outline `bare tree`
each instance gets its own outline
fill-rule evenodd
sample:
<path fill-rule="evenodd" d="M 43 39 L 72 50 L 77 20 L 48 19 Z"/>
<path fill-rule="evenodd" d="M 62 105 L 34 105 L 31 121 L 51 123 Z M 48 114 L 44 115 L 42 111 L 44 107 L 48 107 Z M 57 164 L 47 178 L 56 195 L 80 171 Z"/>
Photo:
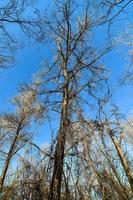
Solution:
<path fill-rule="evenodd" d="M 84 110 L 85 105 L 102 103 L 104 104 L 108 99 L 106 95 L 102 92 L 98 92 L 102 89 L 108 90 L 106 82 L 108 78 L 108 72 L 106 68 L 100 64 L 101 58 L 112 49 L 112 44 L 106 43 L 103 48 L 97 49 L 95 45 L 92 45 L 94 41 L 92 35 L 94 29 L 103 24 L 110 24 L 132 1 L 123 1 L 110 3 L 106 1 L 101 1 L 97 3 L 94 1 L 85 1 L 81 4 L 71 0 L 66 1 L 55 1 L 54 10 L 51 10 L 52 15 L 45 21 L 48 39 L 54 49 L 54 62 L 46 62 L 47 71 L 43 72 L 41 76 L 44 84 L 40 90 L 40 94 L 43 94 L 46 99 L 47 97 L 50 106 L 53 110 L 60 113 L 59 118 L 60 122 L 54 156 L 54 164 L 48 200 L 52 200 L 56 199 L 60 200 L 61 198 L 62 179 L 63 175 L 64 162 L 66 142 L 67 137 L 71 132 L 71 122 L 83 117 L 81 115 L 77 114 Z M 118 9 L 118 5 L 123 7 Z"/>
<path fill-rule="evenodd" d="M 17 1 L 11 1 L 12 3 L 9 8 L 13 8 L 13 12 L 1 21 L 3 30 L 5 24 L 18 24 L 26 34 L 41 39 L 44 34 L 43 31 L 45 25 L 45 35 L 50 45 L 53 57 L 46 61 L 42 70 L 35 78 L 33 84 L 23 87 L 20 95 L 15 98 L 14 102 L 16 106 L 15 113 L 8 114 L 1 116 L 1 136 L 0 140 L 1 150 L 5 151 L 1 177 L 1 190 L 3 192 L 10 164 L 13 158 L 26 143 L 36 148 L 41 152 L 43 152 L 41 148 L 34 144 L 27 138 L 28 128 L 34 119 L 41 118 L 45 107 L 47 107 L 47 117 L 53 118 L 57 123 L 57 134 L 55 139 L 46 155 L 46 159 L 43 158 L 46 169 L 38 168 L 39 164 L 35 165 L 27 160 L 22 156 L 23 164 L 19 174 L 16 169 L 17 184 L 10 187 L 11 193 L 14 188 L 18 191 L 17 198 L 41 199 L 45 198 L 49 200 L 66 200 L 70 199 L 77 200 L 111 199 L 124 200 L 132 198 L 132 177 L 131 168 L 126 158 L 121 147 L 121 141 L 117 140 L 117 134 L 120 135 L 119 126 L 116 126 L 116 132 L 113 128 L 112 121 L 104 111 L 104 106 L 109 101 L 111 96 L 110 89 L 108 85 L 109 71 L 103 64 L 102 58 L 115 46 L 106 40 L 102 41 L 100 47 L 95 43 L 97 42 L 95 34 L 97 28 L 105 26 L 108 30 L 111 24 L 132 1 L 97 1 L 87 1 L 79 2 L 72 0 L 56 0 L 51 5 L 45 17 L 39 21 L 29 20 L 20 17 L 26 2 L 21 1 L 22 5 L 18 4 L 18 0 L 16 5 L 19 5 L 19 11 L 14 12 L 14 3 Z M 3 146 L 8 136 L 10 140 L 7 147 Z M 5 36 L 12 40 L 10 34 Z M 19 180 L 17 173 L 22 176 Z M 93 115 L 89 114 L 93 108 Z M 114 121 L 118 121 L 116 117 Z M 33 154 L 35 161 L 36 157 Z M 41 158 L 38 163 L 41 162 Z"/>
<path fill-rule="evenodd" d="M 40 104 L 37 100 L 37 94 L 35 88 L 34 89 L 26 91 L 27 90 L 21 91 L 21 94 L 14 98 L 14 105 L 16 106 L 16 110 L 15 113 L 7 114 L 4 115 L 0 117 L 0 124 L 1 130 L 3 133 L 3 137 L 4 141 L 9 140 L 8 146 L 6 141 L 6 146 L 3 142 L 3 146 L 2 148 L 5 153 L 4 163 L 3 165 L 2 172 L 0 180 L 0 191 L 2 192 L 5 181 L 10 163 L 13 157 L 18 151 L 24 147 L 25 143 L 29 140 L 31 136 L 28 132 L 27 130 L 27 126 L 30 126 L 34 118 L 36 120 L 43 116 L 44 109 L 45 109 L 43 104 Z"/>

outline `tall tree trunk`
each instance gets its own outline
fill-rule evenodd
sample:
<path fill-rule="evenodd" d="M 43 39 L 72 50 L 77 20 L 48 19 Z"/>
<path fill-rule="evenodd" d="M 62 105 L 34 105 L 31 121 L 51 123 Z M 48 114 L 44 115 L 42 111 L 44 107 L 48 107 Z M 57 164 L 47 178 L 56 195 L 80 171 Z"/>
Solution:
<path fill-rule="evenodd" d="M 111 133 L 110 134 L 111 138 L 114 145 L 116 149 L 122 165 L 124 169 L 126 175 L 128 179 L 130 186 L 132 190 L 133 193 L 133 177 L 128 163 L 127 159 L 126 159 L 124 154 L 119 144 L 119 141 L 118 143 L 114 137 L 113 137 Z"/>
<path fill-rule="evenodd" d="M 9 166 L 11 160 L 13 155 L 16 144 L 18 137 L 18 136 L 20 132 L 21 126 L 20 124 L 17 130 L 11 145 L 9 151 L 7 155 L 7 157 L 5 161 L 1 177 L 0 178 L 0 194 L 2 192 L 6 176 Z"/>
<path fill-rule="evenodd" d="M 64 65 L 63 70 L 64 78 L 65 80 L 63 94 L 62 106 L 61 115 L 59 132 L 56 146 L 55 150 L 54 161 L 54 167 L 50 189 L 49 193 L 48 200 L 60 200 L 61 198 L 61 186 L 63 171 L 64 157 L 64 153 L 65 147 L 66 137 L 68 126 L 68 105 L 69 101 L 68 94 L 68 76 L 66 67 Z"/>

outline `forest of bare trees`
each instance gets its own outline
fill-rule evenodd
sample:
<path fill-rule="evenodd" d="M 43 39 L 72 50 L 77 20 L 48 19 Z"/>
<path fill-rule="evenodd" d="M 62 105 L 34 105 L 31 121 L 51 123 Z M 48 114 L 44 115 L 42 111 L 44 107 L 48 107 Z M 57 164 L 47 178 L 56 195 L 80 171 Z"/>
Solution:
<path fill-rule="evenodd" d="M 38 69 L 31 82 L 26 82 L 18 86 L 18 92 L 11 101 L 12 108 L 9 112 L 5 111 L 0 113 L 0 199 L 3 200 L 133 200 L 133 118 L 122 112 L 118 103 L 114 101 L 116 96 L 124 87 L 132 89 L 133 81 L 132 50 L 132 20 L 133 15 L 131 11 L 133 4 L 132 0 L 63 0 L 39 1 L 33 0 L 10 0 L 1 2 L 0 11 L 0 74 L 5 70 L 11 71 L 13 65 L 15 68 L 15 56 L 18 49 L 22 48 L 27 41 L 33 42 L 36 46 L 42 44 L 44 51 L 44 61 Z M 118 48 L 130 52 L 126 66 L 122 69 L 114 85 L 111 76 L 111 70 L 114 66 L 110 62 L 110 66 L 105 65 L 107 60 L 111 60 L 112 52 Z M 39 127 L 40 125 L 44 127 L 40 130 L 42 135 L 49 135 L 50 141 L 44 146 L 38 145 L 34 139 L 35 131 L 35 127 Z M 23 34 L 24 41 L 18 36 Z M 124 88 L 123 91 L 123 96 L 126 96 Z M 117 57 L 115 61 L 117 65 Z"/>

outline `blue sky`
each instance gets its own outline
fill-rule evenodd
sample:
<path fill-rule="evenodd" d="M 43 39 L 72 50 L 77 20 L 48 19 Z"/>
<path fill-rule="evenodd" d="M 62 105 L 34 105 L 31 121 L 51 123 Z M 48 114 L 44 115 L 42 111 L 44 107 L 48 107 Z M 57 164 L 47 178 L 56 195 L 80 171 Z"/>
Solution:
<path fill-rule="evenodd" d="M 27 42 L 26 46 L 17 50 L 15 53 L 15 61 L 13 65 L 15 65 L 13 67 L 7 70 L 1 70 L 0 73 L 0 111 L 3 112 L 7 112 L 12 110 L 12 108 L 10 102 L 11 98 L 15 95 L 16 95 L 19 87 L 19 84 L 23 83 L 27 83 L 31 81 L 32 79 L 32 75 L 36 73 L 39 69 L 43 60 L 47 57 L 48 53 L 47 50 L 46 45 L 40 44 L 36 42 L 30 41 L 32 42 Z M 121 46 L 121 48 L 117 48 L 111 52 L 106 56 L 103 59 L 103 61 L 106 66 L 111 69 L 111 83 L 115 85 L 115 83 L 120 74 L 129 61 L 128 60 L 128 48 L 125 46 Z M 130 98 L 131 92 L 132 91 L 126 88 L 121 88 L 114 97 L 114 101 L 119 105 L 124 113 L 130 113 L 130 109 L 131 111 L 133 107 L 133 101 L 131 97 Z M 43 144 L 48 141 L 50 137 L 49 133 L 49 129 L 48 125 L 45 125 L 45 128 L 42 126 L 39 128 L 38 133 L 34 140 L 39 144 Z M 102 32 L 99 32 L 101 35 L 98 36 L 97 41 L 99 40 L 103 37 Z M 118 32 L 122 29 L 118 27 L 113 27 L 116 29 L 114 31 Z M 52 57 L 52 55 L 48 54 Z"/>
<path fill-rule="evenodd" d="M 41 64 L 45 57 L 45 51 L 46 51 L 42 46 L 38 47 L 38 45 L 34 43 L 34 46 L 33 44 L 26 47 L 17 51 L 16 61 L 15 62 L 14 67 L 7 70 L 5 70 L 1 71 L 0 76 L 0 98 L 1 112 L 7 112 L 12 109 L 10 102 L 11 98 L 18 93 L 19 84 L 23 83 L 27 83 L 32 81 L 32 77 L 39 69 Z M 126 63 L 126 59 L 125 57 L 125 62 L 123 56 L 119 56 L 122 54 L 119 54 L 117 49 L 116 51 L 110 52 L 104 59 L 104 61 L 109 68 L 111 69 L 111 79 L 113 84 L 119 76 Z M 118 91 L 114 98 L 116 103 L 126 112 L 130 110 L 132 105 L 133 105 L 133 102 L 131 96 L 129 99 L 129 90 L 122 89 Z M 49 126 L 45 122 L 45 129 L 42 125 L 38 130 L 38 133 L 35 138 L 36 142 L 42 144 L 48 141 L 49 141 L 50 135 L 48 134 L 49 130 Z M 125 93 L 126 90 L 126 95 Z"/>

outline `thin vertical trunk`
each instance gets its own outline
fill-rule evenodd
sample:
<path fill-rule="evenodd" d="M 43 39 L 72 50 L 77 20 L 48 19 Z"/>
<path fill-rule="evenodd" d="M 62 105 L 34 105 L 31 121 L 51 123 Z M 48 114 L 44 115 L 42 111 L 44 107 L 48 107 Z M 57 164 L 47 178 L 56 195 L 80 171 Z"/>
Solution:
<path fill-rule="evenodd" d="M 0 178 L 0 194 L 2 192 L 6 176 L 9 166 L 11 160 L 14 152 L 15 147 L 18 137 L 18 136 L 20 132 L 20 128 L 21 130 L 20 126 L 21 126 L 20 124 L 17 130 L 14 138 L 10 147 L 9 151 L 7 155 L 7 157 L 5 161 L 1 177 Z"/>
<path fill-rule="evenodd" d="M 121 161 L 121 163 L 124 169 L 126 175 L 128 179 L 130 186 L 132 190 L 133 193 L 133 177 L 129 166 L 128 162 L 125 157 L 125 155 L 124 155 L 122 150 L 119 144 L 111 134 L 110 133 L 111 138 L 116 149 L 119 157 Z"/>

